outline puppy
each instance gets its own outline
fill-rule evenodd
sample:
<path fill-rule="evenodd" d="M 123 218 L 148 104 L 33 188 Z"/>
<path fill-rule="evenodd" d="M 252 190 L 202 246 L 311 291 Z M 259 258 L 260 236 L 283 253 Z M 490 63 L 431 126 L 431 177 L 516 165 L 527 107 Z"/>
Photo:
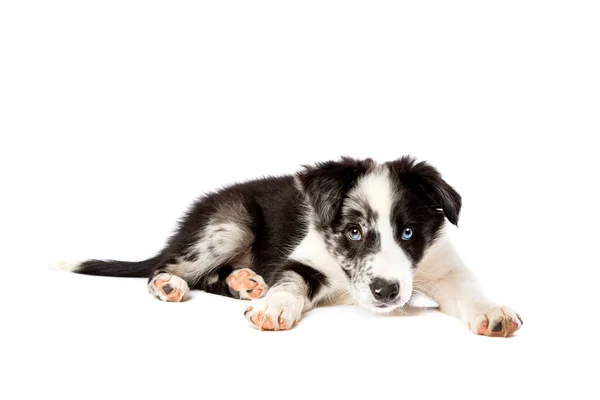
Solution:
<path fill-rule="evenodd" d="M 447 223 L 457 225 L 461 208 L 461 197 L 431 165 L 406 156 L 397 160 L 380 164 L 370 159 L 360 160 L 346 157 L 305 167 L 294 175 L 265 178 L 233 185 L 202 197 L 189 209 L 163 250 L 148 260 L 137 262 L 91 260 L 71 266 L 70 270 L 82 274 L 125 277 L 149 277 L 148 291 L 160 300 L 176 302 L 186 299 L 191 288 L 251 301 L 244 314 L 253 327 L 263 330 L 287 330 L 295 326 L 304 312 L 327 300 L 344 297 L 377 313 L 385 313 L 404 306 L 415 292 L 422 292 L 437 302 L 441 311 L 461 319 L 475 334 L 506 337 L 522 327 L 522 319 L 515 311 L 491 301 L 481 292 L 472 274 L 462 262 L 449 241 L 444 228 Z"/>

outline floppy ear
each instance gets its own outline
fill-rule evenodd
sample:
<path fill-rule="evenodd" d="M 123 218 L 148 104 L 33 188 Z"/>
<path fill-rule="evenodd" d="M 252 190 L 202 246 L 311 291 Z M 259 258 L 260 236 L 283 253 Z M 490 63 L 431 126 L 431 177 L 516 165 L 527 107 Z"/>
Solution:
<path fill-rule="evenodd" d="M 462 200 L 460 194 L 444 180 L 440 176 L 435 185 L 435 195 L 440 204 L 446 218 L 454 225 L 458 226 L 458 222 L 462 205 Z"/>
<path fill-rule="evenodd" d="M 296 174 L 296 183 L 298 187 L 305 195 L 309 203 L 316 213 L 320 223 L 326 225 L 331 225 L 339 214 L 344 199 L 346 195 L 360 176 L 366 173 L 375 164 L 372 159 L 358 160 L 347 157 L 342 157 L 340 161 L 331 161 L 318 163 L 313 166 L 304 166 L 304 169 Z"/>
<path fill-rule="evenodd" d="M 432 207 L 441 208 L 447 219 L 454 225 L 458 225 L 458 222 L 462 204 L 462 199 L 458 192 L 445 181 L 437 170 L 426 162 L 416 162 L 414 158 L 406 156 L 398 160 L 390 163 L 391 169 L 398 177 L 402 184 L 421 193 L 431 202 Z"/>

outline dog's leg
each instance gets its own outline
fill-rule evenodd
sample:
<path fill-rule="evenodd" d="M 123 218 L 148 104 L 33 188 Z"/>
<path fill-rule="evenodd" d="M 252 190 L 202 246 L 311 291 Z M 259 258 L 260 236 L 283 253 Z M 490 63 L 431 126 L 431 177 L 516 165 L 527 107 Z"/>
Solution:
<path fill-rule="evenodd" d="M 261 330 L 287 330 L 293 328 L 297 323 L 301 317 L 303 311 L 309 307 L 310 303 L 306 297 L 307 290 L 306 285 L 299 276 L 290 276 L 284 281 L 276 284 L 270 288 L 265 297 L 252 301 L 244 314 L 254 327 Z"/>
<path fill-rule="evenodd" d="M 148 282 L 148 291 L 163 301 L 182 301 L 187 297 L 190 288 L 197 288 L 220 294 L 233 295 L 225 287 L 228 283 L 241 285 L 238 289 L 249 289 L 249 284 L 258 283 L 252 289 L 261 289 L 261 292 L 245 292 L 248 298 L 256 298 L 262 291 L 266 291 L 266 286 L 257 275 L 253 281 L 243 280 L 239 272 L 235 272 L 235 268 L 246 268 L 251 265 L 248 254 L 249 248 L 255 238 L 247 224 L 231 220 L 226 220 L 223 215 L 215 215 L 198 234 L 196 240 L 181 247 L 180 251 L 174 251 L 160 262 L 151 275 Z M 225 284 L 225 277 L 220 276 L 221 269 L 233 275 L 231 280 Z M 243 260 L 249 261 L 244 264 Z"/>
<path fill-rule="evenodd" d="M 300 319 L 303 312 L 311 309 L 317 297 L 328 283 L 324 275 L 318 271 L 300 262 L 293 260 L 288 260 L 277 272 L 273 280 L 274 283 L 263 298 L 252 301 L 244 314 L 254 327 L 261 330 L 287 330 L 293 328 Z"/>
<path fill-rule="evenodd" d="M 242 300 L 251 300 L 261 298 L 266 294 L 268 287 L 261 276 L 257 274 L 250 268 L 242 268 L 240 269 L 232 269 L 228 276 L 222 280 L 221 276 L 221 272 L 209 275 L 203 278 L 201 284 L 198 288 L 207 292 L 215 294 L 229 295 Z M 172 273 L 164 272 L 162 270 L 156 272 L 150 280 L 148 286 L 149 291 L 158 298 L 164 301 L 173 302 L 177 302 L 185 300 L 189 293 L 189 286 L 187 281 Z"/>
<path fill-rule="evenodd" d="M 429 250 L 414 277 L 414 284 L 415 290 L 429 296 L 438 303 L 441 311 L 447 314 L 458 318 L 466 324 L 472 332 L 480 335 L 506 337 L 519 329 L 523 323 L 521 317 L 512 309 L 496 303 L 487 298 L 480 288 L 474 275 L 464 264 L 448 237 L 444 234 Z"/>

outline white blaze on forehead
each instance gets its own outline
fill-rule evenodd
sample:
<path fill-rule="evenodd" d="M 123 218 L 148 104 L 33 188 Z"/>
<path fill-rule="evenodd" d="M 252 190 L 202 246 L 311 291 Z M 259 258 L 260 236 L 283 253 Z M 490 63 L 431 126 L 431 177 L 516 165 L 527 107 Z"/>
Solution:
<path fill-rule="evenodd" d="M 360 184 L 361 189 L 371 208 L 378 213 L 378 222 L 385 220 L 389 223 L 392 208 L 394 200 L 391 181 L 390 180 L 388 170 L 381 170 L 376 173 L 370 174 L 363 178 Z"/>
<path fill-rule="evenodd" d="M 397 195 L 387 169 L 382 168 L 361 178 L 358 182 L 353 194 L 366 201 L 368 205 L 377 215 L 373 228 L 378 233 L 381 247 L 375 255 L 371 268 L 374 277 L 378 277 L 399 282 L 401 289 L 400 296 L 407 300 L 412 292 L 412 264 L 410 260 L 394 237 L 395 229 L 401 229 L 401 227 L 392 227 L 392 211 Z"/>
<path fill-rule="evenodd" d="M 375 172 L 367 175 L 360 179 L 355 189 L 361 197 L 366 200 L 371 210 L 375 212 L 377 216 L 375 229 L 378 231 L 383 251 L 389 250 L 389 245 L 397 246 L 394 240 L 394 231 L 391 222 L 391 216 L 392 210 L 395 200 L 395 196 L 392 183 L 390 179 L 388 170 L 382 168 Z"/>

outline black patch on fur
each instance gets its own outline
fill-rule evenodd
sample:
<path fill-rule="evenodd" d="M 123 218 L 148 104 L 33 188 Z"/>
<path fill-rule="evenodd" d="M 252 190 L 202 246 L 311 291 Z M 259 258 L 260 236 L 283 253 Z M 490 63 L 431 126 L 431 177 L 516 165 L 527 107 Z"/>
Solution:
<path fill-rule="evenodd" d="M 458 192 L 447 183 L 436 169 L 424 161 L 418 163 L 413 157 L 405 156 L 396 161 L 387 163 L 390 169 L 392 175 L 402 186 L 411 190 L 415 195 L 420 197 L 427 202 L 432 209 L 441 208 L 444 214 L 452 224 L 457 225 L 462 204 L 462 200 Z"/>
<path fill-rule="evenodd" d="M 317 270 L 300 262 L 293 260 L 289 260 L 278 270 L 277 279 L 277 282 L 286 272 L 291 271 L 299 275 L 305 282 L 308 288 L 307 298 L 311 300 L 316 296 L 323 287 L 328 285 L 328 279 L 324 274 Z"/>
<path fill-rule="evenodd" d="M 201 277 L 197 283 L 193 287 L 193 289 L 198 289 L 209 293 L 221 295 L 229 297 L 239 298 L 239 293 L 230 288 L 226 281 L 227 277 L 234 271 L 231 265 L 223 265 L 215 271 Z M 214 279 L 216 273 L 217 280 Z"/>
<path fill-rule="evenodd" d="M 358 160 L 347 157 L 342 157 L 341 161 L 331 161 L 317 164 L 314 166 L 305 166 L 305 170 L 297 174 L 298 179 L 307 197 L 308 201 L 315 211 L 320 223 L 323 228 L 333 225 L 340 216 L 341 207 L 347 193 L 355 184 L 359 177 L 367 173 L 374 164 L 371 159 L 362 160 Z"/>
<path fill-rule="evenodd" d="M 355 241 L 352 240 L 347 237 L 346 232 L 351 227 L 349 226 L 344 229 L 336 242 L 336 249 L 345 259 L 354 263 L 357 263 L 361 260 L 363 260 L 370 255 L 379 252 L 381 249 L 381 245 L 379 233 L 376 229 L 367 230 L 367 231 L 362 230 L 362 236 L 361 240 Z"/>
<path fill-rule="evenodd" d="M 396 241 L 411 259 L 415 268 L 422 258 L 426 249 L 430 246 L 437 237 L 444 223 L 444 214 L 452 224 L 457 225 L 461 207 L 461 197 L 453 188 L 444 181 L 437 170 L 425 162 L 416 162 L 414 158 L 406 156 L 396 161 L 387 163 L 390 170 L 390 175 L 397 186 L 399 195 L 393 209 L 391 218 Z M 402 231 L 406 228 L 413 228 L 413 237 L 407 241 L 401 239 Z M 443 213 L 439 212 L 439 208 L 443 209 Z"/>
<path fill-rule="evenodd" d="M 148 277 L 158 264 L 161 257 L 160 255 L 143 261 L 134 262 L 107 260 L 89 260 L 82 263 L 74 272 L 82 274 L 102 276 L 129 277 Z"/>

